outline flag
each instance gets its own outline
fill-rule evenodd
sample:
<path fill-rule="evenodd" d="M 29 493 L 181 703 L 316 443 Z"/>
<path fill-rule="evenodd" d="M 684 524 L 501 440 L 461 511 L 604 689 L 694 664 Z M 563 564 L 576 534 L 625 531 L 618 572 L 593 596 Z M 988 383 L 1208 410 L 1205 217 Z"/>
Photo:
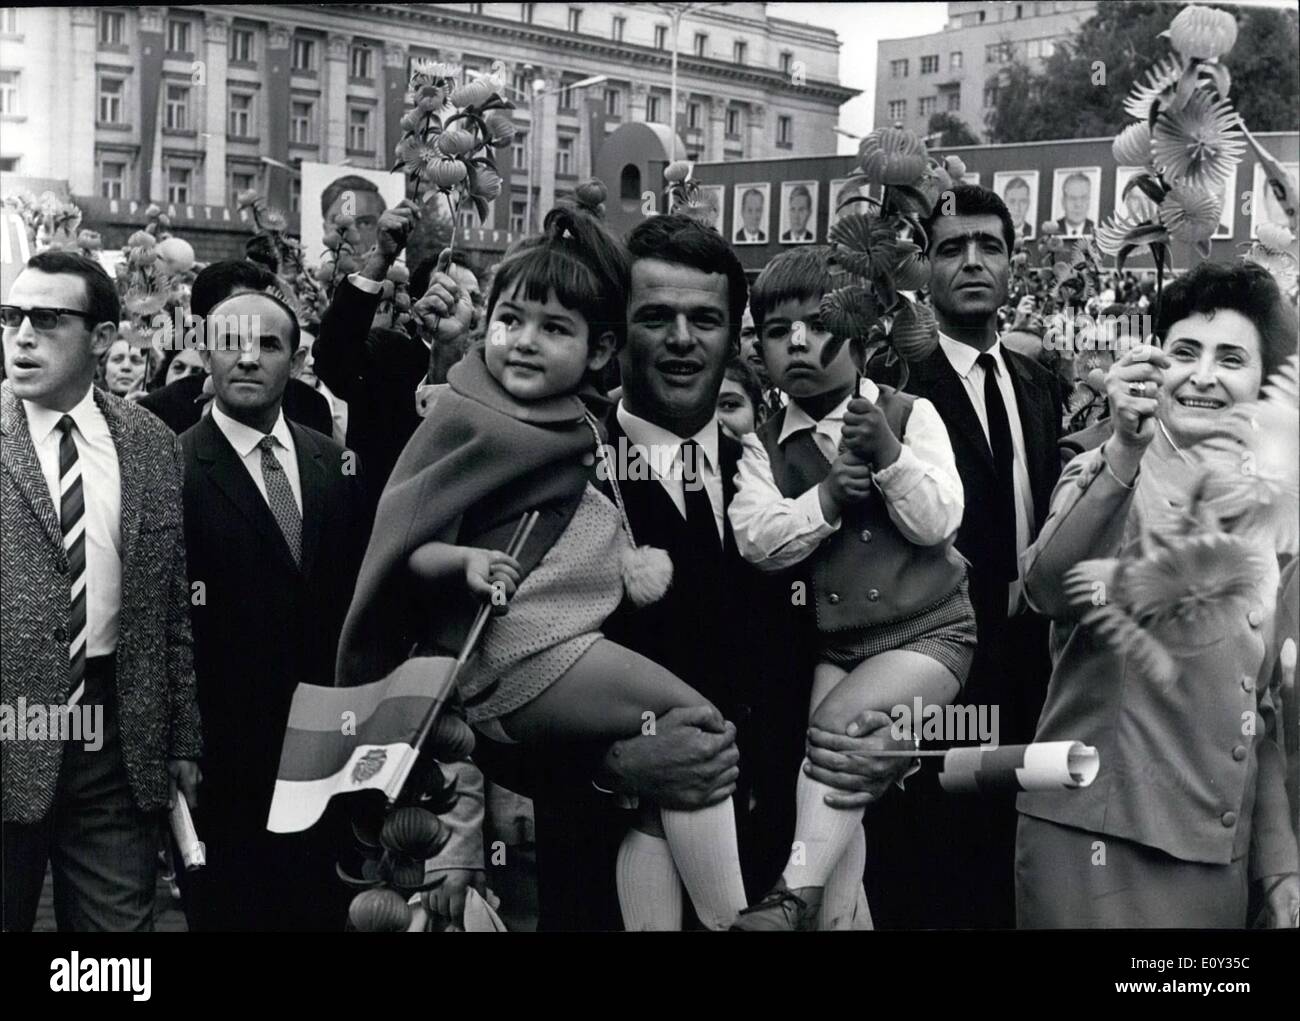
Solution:
<path fill-rule="evenodd" d="M 278 833 L 300 832 L 312 826 L 322 815 L 331 796 L 366 789 L 382 789 L 390 799 L 398 795 L 416 759 L 414 743 L 424 718 L 456 667 L 454 659 L 443 657 L 412 658 L 381 680 L 367 685 L 341 688 L 299 684 L 292 701 L 266 829 Z"/>
<path fill-rule="evenodd" d="M 1056 741 L 996 747 L 963 747 L 950 749 L 945 755 L 939 779 L 942 788 L 949 793 L 985 792 L 1002 790 L 1029 791 L 1076 789 L 1089 786 L 1097 775 L 1100 763 L 1096 749 L 1076 741 Z"/>

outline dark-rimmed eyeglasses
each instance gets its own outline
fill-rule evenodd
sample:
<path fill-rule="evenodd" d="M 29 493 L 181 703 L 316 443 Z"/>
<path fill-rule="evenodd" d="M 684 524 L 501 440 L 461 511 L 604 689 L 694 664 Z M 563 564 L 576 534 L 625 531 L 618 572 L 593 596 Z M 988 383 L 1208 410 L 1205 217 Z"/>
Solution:
<path fill-rule="evenodd" d="M 29 318 L 34 328 L 40 330 L 51 330 L 57 327 L 61 315 L 71 315 L 80 317 L 93 325 L 93 318 L 90 313 L 80 310 L 66 308 L 44 307 L 22 308 L 10 305 L 1 305 L 0 310 L 0 325 L 7 329 L 18 329 L 25 318 Z"/>

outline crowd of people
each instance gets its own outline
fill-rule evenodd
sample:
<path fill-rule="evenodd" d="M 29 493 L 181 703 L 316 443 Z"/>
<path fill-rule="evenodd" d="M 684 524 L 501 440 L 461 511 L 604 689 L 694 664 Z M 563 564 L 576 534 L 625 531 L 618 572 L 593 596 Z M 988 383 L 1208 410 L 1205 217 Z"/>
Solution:
<path fill-rule="evenodd" d="M 191 930 L 343 930 L 350 896 L 334 865 L 352 839 L 346 798 L 301 835 L 265 828 L 295 686 L 379 681 L 414 655 L 457 655 L 483 603 L 495 612 L 458 685 L 455 737 L 437 748 L 458 796 L 444 819 L 452 839 L 425 863 L 427 914 L 458 925 L 468 897 L 493 885 L 482 829 L 488 781 L 532 799 L 541 930 L 1157 927 L 1296 927 L 1298 908 L 1294 670 L 1280 650 L 1300 637 L 1294 531 L 1240 508 L 1214 521 L 1258 566 L 1225 596 L 1197 588 L 1195 613 L 1149 612 L 1139 623 L 1173 652 L 1169 678 L 1154 681 L 1145 658 L 1106 640 L 1078 586 L 1122 593 L 1155 535 L 1176 533 L 1180 513 L 1204 515 L 1199 466 L 1235 416 L 1296 370 L 1296 313 L 1264 268 L 1205 262 L 1165 284 L 1113 273 L 1075 304 L 1015 262 L 1024 244 L 1001 197 L 973 184 L 924 221 L 937 346 L 906 369 L 858 361 L 821 320 L 836 271 L 825 247 L 778 254 L 751 283 L 725 236 L 685 215 L 651 215 L 620 240 L 587 209 L 558 207 L 481 280 L 461 257 L 410 267 L 410 289 L 437 313 L 435 325 L 395 326 L 383 289 L 420 216 L 409 202 L 383 212 L 357 270 L 340 282 L 319 322 L 300 313 L 271 260 L 214 261 L 193 276 L 189 314 L 238 324 L 240 343 L 152 354 L 119 338 L 120 293 L 96 261 L 64 250 L 35 254 L 3 300 L 0 649 L 3 702 L 102 710 L 104 742 L 3 741 L 4 928 L 31 930 L 48 868 L 61 930 L 151 929 L 162 817 L 183 796 L 208 850 L 205 867 L 176 873 Z M 1000 745 L 1075 739 L 1099 750 L 1098 778 L 1082 790 L 951 795 L 891 711 L 914 702 L 995 708 Z M 1051 343 L 1053 315 L 1152 311 L 1151 334 L 1089 357 Z M 505 553 L 522 515 L 540 516 L 517 555 Z"/>

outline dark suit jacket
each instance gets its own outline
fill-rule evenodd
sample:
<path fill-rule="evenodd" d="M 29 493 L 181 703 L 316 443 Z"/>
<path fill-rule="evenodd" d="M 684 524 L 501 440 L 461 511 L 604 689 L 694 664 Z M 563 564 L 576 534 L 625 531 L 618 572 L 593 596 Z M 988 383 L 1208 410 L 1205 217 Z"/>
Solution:
<path fill-rule="evenodd" d="M 141 398 L 137 403 L 160 418 L 178 436 L 197 423 L 202 416 L 203 405 L 195 401 L 200 397 L 205 376 L 193 375 L 174 382 Z M 286 387 L 283 400 L 283 410 L 287 419 L 331 437 L 333 429 L 332 413 L 328 401 L 311 387 L 296 379 L 291 379 Z"/>
<path fill-rule="evenodd" d="M 1086 219 L 1080 235 L 1070 234 L 1065 217 L 1060 217 L 1056 222 L 1062 235 L 1071 236 L 1078 236 L 1095 234 L 1095 223 L 1090 219 Z"/>
<path fill-rule="evenodd" d="M 428 371 L 430 350 L 419 340 L 401 331 L 370 327 L 381 297 L 365 293 L 346 279 L 340 283 L 321 324 L 321 331 L 313 350 L 316 374 L 349 407 L 348 447 L 358 455 L 360 478 L 372 512 L 399 456 L 421 421 L 415 410 L 415 391 Z"/>
<path fill-rule="evenodd" d="M 292 694 L 298 683 L 332 685 L 338 636 L 356 578 L 362 544 L 360 495 L 356 478 L 340 469 L 344 452 L 332 439 L 292 423 L 303 500 L 302 567 L 296 565 L 274 517 L 241 460 L 209 415 L 180 437 L 185 460 L 184 513 L 191 583 L 204 583 L 203 600 L 193 607 L 199 706 L 205 709 L 204 783 L 196 823 L 208 844 L 208 864 L 186 895 L 193 922 L 202 928 L 310 928 L 311 898 L 330 897 L 338 885 L 329 874 L 338 846 L 324 836 L 317 840 L 267 834 L 265 826 Z M 283 877 L 259 898 L 239 889 L 256 873 Z M 326 926 L 342 928 L 341 915 Z M 301 889 L 311 874 L 311 894 Z"/>
<path fill-rule="evenodd" d="M 742 779 L 735 800 L 743 873 L 752 900 L 772 887 L 787 859 L 794 826 L 794 788 L 802 755 L 811 683 L 812 655 L 810 621 L 791 607 L 790 592 L 740 559 L 728 521 L 724 553 L 710 562 L 688 547 L 684 520 L 657 479 L 619 481 L 636 541 L 665 549 L 674 562 L 674 581 L 663 601 L 638 609 L 625 602 L 604 625 L 606 636 L 667 667 L 708 698 L 737 726 Z M 614 880 L 617 849 L 634 816 L 591 785 L 608 745 L 532 753 L 520 773 L 510 771 L 502 748 L 480 738 L 475 757 L 489 777 L 535 798 L 540 928 L 550 930 L 622 929 Z M 720 443 L 725 504 L 732 500 L 741 445 L 723 434 Z M 608 418 L 609 441 L 617 450 L 622 432 L 613 413 Z"/>
<path fill-rule="evenodd" d="M 735 232 L 734 242 L 747 243 L 766 243 L 766 234 L 763 230 L 758 232 L 758 237 L 756 242 L 746 242 L 745 233 L 743 228 Z"/>
<path fill-rule="evenodd" d="M 136 805 L 146 811 L 165 807 L 169 794 L 167 758 L 198 758 L 202 746 L 192 658 L 186 556 L 180 516 L 181 458 L 176 439 L 152 416 L 96 387 L 93 396 L 109 427 L 117 453 L 121 482 L 120 526 L 122 571 L 116 670 L 116 683 L 122 755 Z M 23 407 L 7 381 L 0 385 L 0 682 L 0 699 L 10 707 L 21 697 L 36 704 L 62 703 L 68 698 L 68 567 L 58 515 L 32 443 Z M 6 821 L 35 822 L 44 817 L 54 801 L 63 745 L 57 741 L 2 741 L 3 816 Z"/>

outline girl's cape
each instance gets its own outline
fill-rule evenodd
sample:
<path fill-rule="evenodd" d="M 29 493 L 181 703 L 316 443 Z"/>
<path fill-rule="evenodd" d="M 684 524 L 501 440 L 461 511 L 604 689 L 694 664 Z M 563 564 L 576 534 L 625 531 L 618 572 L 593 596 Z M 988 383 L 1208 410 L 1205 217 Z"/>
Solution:
<path fill-rule="evenodd" d="M 351 686 L 379 680 L 408 658 L 416 644 L 431 644 L 453 653 L 459 650 L 478 605 L 458 578 L 437 592 L 415 584 L 406 565 L 411 552 L 430 541 L 504 550 L 522 514 L 536 508 L 542 514 L 518 560 L 525 576 L 566 528 L 587 482 L 595 476 L 591 463 L 596 440 L 584 419 L 585 403 L 574 395 L 525 404 L 515 401 L 487 371 L 481 347 L 470 351 L 448 374 L 448 387 L 402 451 L 379 502 L 374 525 L 339 644 L 336 685 Z M 592 390 L 582 395 L 588 402 L 604 400 Z"/>

